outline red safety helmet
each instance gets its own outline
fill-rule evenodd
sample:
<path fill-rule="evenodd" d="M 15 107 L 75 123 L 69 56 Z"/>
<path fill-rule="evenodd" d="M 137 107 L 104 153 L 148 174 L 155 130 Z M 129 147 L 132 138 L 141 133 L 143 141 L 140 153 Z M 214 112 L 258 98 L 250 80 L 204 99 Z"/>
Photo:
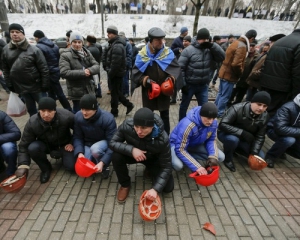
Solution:
<path fill-rule="evenodd" d="M 167 77 L 163 83 L 161 85 L 161 90 L 164 95 L 168 96 L 172 96 L 174 92 L 174 85 L 173 81 L 171 77 Z"/>
<path fill-rule="evenodd" d="M 144 191 L 140 198 L 139 206 L 138 207 L 141 218 L 146 221 L 151 221 L 155 220 L 160 216 L 161 212 L 161 201 L 159 195 L 157 195 L 157 198 L 153 201 L 146 198 L 145 195 L 146 195 L 148 191 Z"/>
<path fill-rule="evenodd" d="M 215 184 L 219 178 L 219 166 L 212 166 L 210 167 L 214 170 L 209 174 L 205 175 L 200 175 L 196 172 L 190 174 L 189 177 L 194 178 L 196 183 L 203 186 L 209 186 Z"/>
<path fill-rule="evenodd" d="M 25 185 L 26 183 L 26 176 L 24 175 L 20 177 L 15 176 L 17 175 L 13 175 L 1 182 L 0 187 L 2 187 L 6 192 L 13 193 L 19 192 Z"/>
<path fill-rule="evenodd" d="M 157 82 L 152 81 L 151 84 L 151 86 L 148 90 L 148 96 L 150 100 L 155 98 L 159 96 L 161 91 L 161 89 L 159 85 L 160 84 L 155 83 Z"/>
<path fill-rule="evenodd" d="M 77 175 L 81 177 L 89 177 L 98 170 L 94 169 L 95 165 L 93 162 L 86 158 L 82 158 L 84 157 L 80 158 L 77 158 L 77 160 L 75 166 L 75 170 Z"/>
<path fill-rule="evenodd" d="M 249 167 L 253 170 L 261 170 L 267 166 L 267 164 L 265 160 L 260 157 L 256 155 L 249 155 L 248 162 Z"/>

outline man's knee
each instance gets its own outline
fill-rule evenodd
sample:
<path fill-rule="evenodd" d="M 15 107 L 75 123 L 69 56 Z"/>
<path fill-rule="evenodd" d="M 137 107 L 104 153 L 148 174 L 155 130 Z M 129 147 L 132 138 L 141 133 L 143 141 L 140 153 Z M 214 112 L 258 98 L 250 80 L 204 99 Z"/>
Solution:
<path fill-rule="evenodd" d="M 41 151 L 45 151 L 45 147 L 43 143 L 39 141 L 35 141 L 31 143 L 28 147 L 28 151 L 30 155 L 33 154 L 34 154 Z"/>
<path fill-rule="evenodd" d="M 3 154 L 3 155 L 7 156 L 17 152 L 17 148 L 16 143 L 10 142 L 6 142 L 8 143 L 3 143 L 1 146 L 1 150 Z"/>

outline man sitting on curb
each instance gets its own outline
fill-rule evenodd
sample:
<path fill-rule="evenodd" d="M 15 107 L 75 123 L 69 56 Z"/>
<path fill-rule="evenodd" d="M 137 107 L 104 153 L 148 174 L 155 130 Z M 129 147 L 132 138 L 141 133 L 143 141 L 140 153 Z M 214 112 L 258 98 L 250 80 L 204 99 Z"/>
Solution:
<path fill-rule="evenodd" d="M 217 148 L 216 140 L 218 123 L 215 119 L 217 116 L 217 108 L 215 104 L 211 102 L 207 102 L 202 106 L 195 107 L 189 111 L 187 116 L 180 121 L 171 133 L 170 138 L 172 158 L 172 163 L 173 167 L 176 171 L 180 171 L 183 167 L 183 163 L 188 166 L 191 171 L 193 172 L 197 171 L 199 175 L 206 175 L 207 173 L 206 169 L 202 167 L 198 160 L 206 161 L 207 159 L 206 165 L 216 165 L 224 160 L 224 153 Z"/>
<path fill-rule="evenodd" d="M 275 159 L 280 157 L 286 152 L 290 155 L 298 159 L 300 158 L 300 123 L 299 119 L 300 107 L 300 94 L 298 94 L 293 101 L 288 102 L 278 109 L 276 115 L 272 118 L 270 120 L 267 125 L 267 134 L 270 139 L 276 142 L 272 146 L 268 151 L 266 155 L 266 160 L 269 168 L 273 168 Z"/>
<path fill-rule="evenodd" d="M 82 97 L 80 101 L 80 105 L 81 111 L 77 112 L 75 116 L 74 133 L 74 151 L 75 157 L 81 158 L 82 157 L 89 159 L 94 162 L 99 173 L 102 172 L 102 178 L 106 180 L 109 176 L 109 169 L 108 167 L 111 161 L 111 157 L 112 151 L 107 147 L 110 141 L 117 129 L 115 120 L 112 114 L 99 108 L 97 100 L 94 95 L 87 94 Z"/>
<path fill-rule="evenodd" d="M 135 164 L 140 163 L 144 164 L 150 173 L 152 178 L 152 188 L 147 193 L 146 197 L 150 200 L 154 200 L 157 196 L 157 194 L 163 191 L 167 193 L 172 192 L 174 188 L 174 182 L 172 174 L 171 154 L 170 149 L 169 138 L 163 127 L 164 127 L 162 119 L 158 115 L 153 113 L 149 108 L 140 108 L 135 114 L 133 118 L 127 119 L 122 123 L 113 137 L 110 143 L 110 147 L 113 151 L 112 158 L 113 165 L 117 175 L 118 181 L 121 186 L 118 192 L 117 199 L 119 203 L 125 202 L 129 194 L 131 182 L 128 173 L 127 164 Z"/>
<path fill-rule="evenodd" d="M 235 173 L 236 169 L 233 160 L 233 155 L 237 150 L 241 150 L 243 156 L 248 156 L 249 154 L 258 155 L 262 158 L 264 158 L 264 154 L 261 150 L 265 140 L 266 127 L 269 117 L 266 110 L 271 101 L 270 95 L 264 91 L 260 91 L 255 94 L 250 102 L 244 102 L 233 105 L 226 111 L 219 125 L 218 139 L 222 142 L 225 155 L 224 165 L 231 171 Z"/>
<path fill-rule="evenodd" d="M 54 158 L 62 158 L 62 161 L 65 168 L 70 171 L 74 171 L 75 162 L 74 153 L 73 155 L 72 135 L 70 129 L 73 129 L 74 123 L 74 114 L 66 109 L 56 109 L 56 101 L 49 97 L 40 98 L 38 105 L 39 112 L 31 117 L 26 124 L 23 133 L 19 146 L 18 163 L 18 168 L 15 173 L 19 177 L 28 174 L 28 170 L 31 162 L 31 158 L 33 159 L 42 171 L 40 175 L 40 182 L 45 183 L 49 181 L 52 169 L 51 164 L 47 158 L 47 154 Z"/>

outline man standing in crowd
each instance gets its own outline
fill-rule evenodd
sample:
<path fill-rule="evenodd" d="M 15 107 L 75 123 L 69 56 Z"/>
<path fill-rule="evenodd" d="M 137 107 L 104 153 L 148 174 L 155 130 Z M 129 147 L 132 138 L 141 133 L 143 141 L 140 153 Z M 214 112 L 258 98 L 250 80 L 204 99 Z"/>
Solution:
<path fill-rule="evenodd" d="M 191 44 L 191 36 L 188 35 L 184 37 L 183 40 L 183 47 L 186 48 Z"/>
<path fill-rule="evenodd" d="M 4 47 L 2 55 L 2 63 L 4 76 L 6 84 L 10 91 L 21 94 L 25 102 L 28 112 L 31 116 L 37 113 L 36 104 L 41 98 L 45 96 L 49 88 L 49 72 L 47 63 L 43 54 L 36 46 L 30 45 L 25 37 L 25 33 L 23 28 L 20 24 L 14 23 L 8 26 L 11 38 L 11 42 Z"/>
<path fill-rule="evenodd" d="M 228 38 L 227 42 L 226 42 L 222 44 L 221 45 L 222 49 L 223 47 L 223 49 L 225 53 L 227 49 L 235 40 L 235 38 L 231 33 L 228 37 Z"/>
<path fill-rule="evenodd" d="M 129 174 L 127 164 L 135 164 L 140 163 L 144 164 L 150 173 L 152 178 L 152 188 L 147 193 L 146 197 L 151 200 L 154 200 L 157 196 L 157 194 L 163 191 L 167 193 L 172 192 L 174 188 L 174 180 L 172 174 L 171 154 L 170 149 L 169 138 L 164 129 L 164 125 L 160 117 L 147 108 L 142 108 L 135 112 L 133 119 L 127 119 L 121 124 L 111 141 L 109 146 L 113 150 L 112 159 L 113 165 L 117 175 L 118 181 L 121 186 L 118 192 L 117 197 L 118 202 L 121 203 L 125 202 L 129 194 L 131 183 Z"/>
<path fill-rule="evenodd" d="M 126 50 L 125 48 L 126 44 L 125 40 L 118 36 L 118 31 L 117 27 L 113 26 L 109 26 L 107 29 L 107 33 L 109 45 L 106 54 L 105 62 L 105 66 L 107 73 L 111 86 L 111 113 L 115 116 L 113 117 L 118 117 L 118 106 L 119 100 L 127 108 L 126 115 L 130 113 L 134 109 L 134 105 L 123 95 L 122 90 L 123 77 L 125 76 L 127 70 L 126 59 Z"/>
<path fill-rule="evenodd" d="M 260 84 L 262 89 L 270 93 L 272 97 L 271 103 L 268 109 L 270 116 L 273 116 L 278 108 L 288 101 L 293 99 L 300 91 L 300 53 L 299 55 L 300 47 L 300 28 L 298 28 L 289 35 L 277 41 L 272 46 L 268 52 L 260 80 Z"/>
<path fill-rule="evenodd" d="M 197 171 L 199 175 L 207 174 L 206 169 L 202 167 L 198 160 L 206 161 L 205 165 L 216 165 L 224 160 L 225 156 L 218 148 L 216 142 L 217 130 L 218 124 L 216 119 L 217 113 L 217 108 L 215 104 L 211 102 L 207 102 L 200 106 L 195 107 L 189 111 L 187 116 L 180 121 L 175 127 L 170 136 L 171 151 L 172 157 L 172 166 L 176 171 L 180 171 L 183 167 L 183 162 L 193 172 Z"/>
<path fill-rule="evenodd" d="M 77 112 L 75 116 L 74 133 L 74 155 L 79 158 L 84 157 L 90 160 L 95 163 L 98 171 L 102 173 L 102 178 L 105 179 L 109 177 L 109 169 L 108 167 L 111 161 L 111 157 L 112 151 L 107 147 L 110 141 L 115 133 L 117 129 L 115 120 L 112 114 L 99 108 L 96 97 L 89 94 L 87 94 L 82 97 L 80 101 L 80 105 L 81 111 Z"/>
<path fill-rule="evenodd" d="M 18 176 L 28 175 L 28 171 L 32 158 L 41 169 L 40 180 L 41 183 L 45 183 L 49 181 L 51 174 L 52 168 L 51 164 L 47 158 L 47 153 L 53 158 L 62 158 L 62 161 L 65 168 L 70 171 L 74 171 L 75 161 L 72 142 L 72 135 L 70 130 L 74 128 L 74 114 L 66 109 L 56 109 L 56 101 L 49 97 L 44 97 L 39 101 L 38 106 L 39 112 L 31 117 L 26 124 L 23 133 L 19 146 L 18 163 L 18 168 L 15 174 Z"/>
<path fill-rule="evenodd" d="M 220 68 L 222 64 L 222 62 L 214 64 L 216 65 L 215 66 L 215 67 L 216 68 L 212 69 L 212 82 L 211 87 L 214 88 L 217 80 L 218 79 L 219 71 Z M 214 42 L 219 45 L 221 44 L 221 37 L 217 35 L 216 34 L 213 38 L 213 42 Z M 222 49 L 224 50 L 223 47 Z"/>
<path fill-rule="evenodd" d="M 266 128 L 269 117 L 266 111 L 267 108 L 270 103 L 271 99 L 270 95 L 264 91 L 260 91 L 255 94 L 250 102 L 239 103 L 232 106 L 225 112 L 224 116 L 219 124 L 218 138 L 222 142 L 225 155 L 224 165 L 231 171 L 235 173 L 236 169 L 233 160 L 233 155 L 236 151 L 247 157 L 249 154 L 258 155 L 264 159 L 264 154 L 261 150 L 265 140 Z"/>
<path fill-rule="evenodd" d="M 46 59 L 49 71 L 49 80 L 50 78 L 48 96 L 56 100 L 56 96 L 57 97 L 63 107 L 64 108 L 68 110 L 72 111 L 72 109 L 69 102 L 66 97 L 63 91 L 59 81 L 60 79 L 59 58 L 60 58 L 58 46 L 48 39 L 41 30 L 36 30 L 33 34 L 37 43 L 37 47 L 41 50 L 44 55 L 45 59 Z"/>
<path fill-rule="evenodd" d="M 164 42 L 165 32 L 159 28 L 155 27 L 148 30 L 149 43 L 141 50 L 137 56 L 134 68 L 133 69 L 133 75 L 132 79 L 135 83 L 137 87 L 142 85 L 142 95 L 143 107 L 147 107 L 153 111 L 155 110 L 159 110 L 162 119 L 164 123 L 164 128 L 168 135 L 170 132 L 169 111 L 170 105 L 170 96 L 164 95 L 162 92 L 157 98 L 149 99 L 148 95 L 148 91 L 151 91 L 153 81 L 160 85 L 169 77 L 170 77 L 175 85 L 176 83 L 179 90 L 182 86 L 182 83 L 180 71 L 180 67 L 172 50 L 164 46 Z"/>
<path fill-rule="evenodd" d="M 182 91 L 182 101 L 180 105 L 179 112 L 179 121 L 185 117 L 188 108 L 193 95 L 197 97 L 198 106 L 201 106 L 208 101 L 208 85 L 211 79 L 210 78 L 211 66 L 215 63 L 220 63 L 225 59 L 225 54 L 221 47 L 217 44 L 209 41 L 210 34 L 207 28 L 203 28 L 198 31 L 196 39 L 191 45 L 182 52 L 178 61 L 182 71 L 182 75 L 185 81 L 185 85 Z"/>
<path fill-rule="evenodd" d="M 267 125 L 267 136 L 275 142 L 272 146 L 268 151 L 265 158 L 269 168 L 273 168 L 275 160 L 283 156 L 285 152 L 294 157 L 298 159 L 300 158 L 300 123 L 299 119 L 300 107 L 300 93 L 294 99 L 294 100 L 284 104 L 284 105 L 277 110 L 277 112 L 273 118 L 271 118 Z"/>
<path fill-rule="evenodd" d="M 218 118 L 221 118 L 223 115 L 228 102 L 232 93 L 233 88 L 236 82 L 238 81 L 242 74 L 244 69 L 246 55 L 250 48 L 250 45 L 255 39 L 258 33 L 254 30 L 249 30 L 243 37 L 243 35 L 237 40 L 232 43 L 227 49 L 225 54 L 225 58 L 219 71 L 220 84 L 218 94 L 215 102 L 218 108 Z"/>

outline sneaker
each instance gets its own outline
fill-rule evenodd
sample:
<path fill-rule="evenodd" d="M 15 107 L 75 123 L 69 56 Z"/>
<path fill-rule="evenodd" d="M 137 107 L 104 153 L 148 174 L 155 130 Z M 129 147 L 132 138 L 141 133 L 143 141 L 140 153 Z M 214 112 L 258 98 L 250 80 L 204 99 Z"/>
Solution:
<path fill-rule="evenodd" d="M 109 177 L 110 171 L 108 166 L 102 173 L 101 178 L 104 179 L 108 179 Z"/>
<path fill-rule="evenodd" d="M 128 114 L 133 110 L 134 106 L 131 102 L 131 105 L 127 106 L 126 116 Z"/>

